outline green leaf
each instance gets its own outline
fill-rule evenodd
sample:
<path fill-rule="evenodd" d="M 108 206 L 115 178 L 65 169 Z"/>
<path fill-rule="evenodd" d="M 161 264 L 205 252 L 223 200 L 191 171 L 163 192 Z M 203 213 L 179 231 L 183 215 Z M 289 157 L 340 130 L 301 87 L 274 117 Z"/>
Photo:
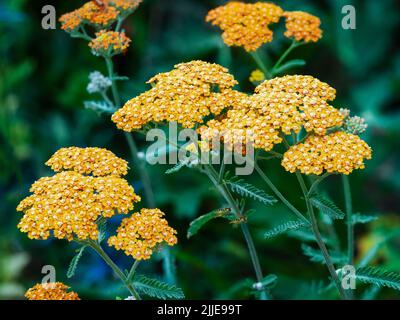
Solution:
<path fill-rule="evenodd" d="M 84 101 L 84 106 L 86 109 L 90 109 L 95 111 L 101 114 L 103 113 L 107 114 L 111 114 L 115 112 L 116 110 L 115 108 L 107 104 L 106 102 L 102 101 Z"/>
<path fill-rule="evenodd" d="M 248 183 L 244 182 L 244 180 L 240 179 L 236 180 L 234 180 L 226 181 L 226 183 L 230 188 L 232 191 L 244 197 L 253 198 L 251 199 L 257 200 L 267 205 L 271 205 L 273 204 L 277 201 L 274 197 L 267 194 L 262 190 Z"/>
<path fill-rule="evenodd" d="M 73 257 L 70 263 L 67 273 L 67 277 L 70 278 L 74 276 L 80 259 L 81 258 L 86 247 L 87 246 L 82 246 L 81 248 L 77 250 L 77 254 Z"/>
<path fill-rule="evenodd" d="M 344 213 L 330 200 L 324 197 L 317 195 L 315 196 L 314 196 L 310 199 L 311 203 L 313 206 L 321 211 L 321 213 L 325 214 L 329 216 L 333 219 L 342 219 L 345 217 L 345 213 Z"/>
<path fill-rule="evenodd" d="M 184 299 L 185 297 L 182 289 L 170 284 L 165 283 L 160 281 L 156 279 L 148 278 L 143 275 L 140 275 L 134 278 L 133 284 L 134 288 L 139 292 L 148 296 L 164 300 L 169 298 L 170 299 Z"/>
<path fill-rule="evenodd" d="M 275 274 L 271 274 L 266 276 L 261 280 L 261 283 L 264 288 L 269 287 L 267 288 L 271 288 L 275 286 L 278 279 L 278 278 Z"/>
<path fill-rule="evenodd" d="M 364 283 L 373 284 L 379 287 L 388 287 L 396 290 L 400 290 L 400 275 L 399 273 L 387 271 L 380 268 L 368 267 L 364 267 L 362 268 L 358 268 L 355 275 L 356 279 Z"/>
<path fill-rule="evenodd" d="M 316 240 L 315 236 L 311 230 L 309 229 L 299 229 L 297 230 L 291 230 L 288 232 L 288 236 L 299 240 L 305 242 L 315 242 Z M 323 235 L 321 235 L 322 239 L 323 240 L 325 244 L 330 245 L 332 244 L 332 239 L 330 239 Z"/>
<path fill-rule="evenodd" d="M 187 163 L 180 162 L 173 167 L 165 171 L 165 174 L 170 174 L 178 172 L 179 170 L 183 168 L 186 164 Z"/>
<path fill-rule="evenodd" d="M 305 223 L 299 220 L 295 220 L 297 221 L 289 221 L 280 225 L 268 231 L 264 234 L 264 238 L 266 239 L 270 239 L 292 230 L 297 230 L 297 229 L 305 227 L 306 225 Z"/>
<path fill-rule="evenodd" d="M 300 67 L 306 65 L 306 61 L 305 61 L 301 59 L 295 59 L 288 61 L 274 70 L 273 69 L 273 74 L 275 75 L 296 67 Z"/>
<path fill-rule="evenodd" d="M 231 216 L 230 209 L 226 208 L 224 209 L 219 209 L 211 211 L 211 212 L 201 216 L 192 221 L 187 232 L 187 237 L 189 238 L 196 234 L 203 226 L 211 220 L 216 218 L 223 217 L 228 218 Z"/>
<path fill-rule="evenodd" d="M 377 216 L 369 215 L 365 215 L 358 213 L 352 215 L 352 223 L 353 225 L 358 224 L 362 224 L 369 223 L 369 222 L 377 220 L 378 218 Z"/>
<path fill-rule="evenodd" d="M 302 248 L 304 254 L 310 258 L 310 261 L 325 264 L 325 260 L 323 255 L 321 251 L 319 249 L 315 249 L 305 244 L 302 244 L 301 248 Z M 331 259 L 333 263 L 344 264 L 346 263 L 347 259 L 347 257 L 343 254 L 339 252 L 330 252 Z"/>

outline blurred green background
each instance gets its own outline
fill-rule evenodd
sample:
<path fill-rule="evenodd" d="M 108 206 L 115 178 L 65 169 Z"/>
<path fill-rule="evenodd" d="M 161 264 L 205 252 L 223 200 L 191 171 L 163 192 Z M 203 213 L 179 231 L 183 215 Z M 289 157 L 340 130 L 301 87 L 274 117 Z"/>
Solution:
<path fill-rule="evenodd" d="M 131 161 L 122 131 L 117 130 L 109 118 L 84 109 L 82 101 L 91 99 L 86 90 L 89 73 L 94 70 L 106 71 L 103 60 L 93 56 L 84 41 L 71 38 L 57 26 L 57 30 L 42 30 L 41 25 L 41 7 L 46 4 L 56 5 L 57 17 L 82 5 L 83 1 L 47 1 L 7 0 L 0 3 L 0 299 L 21 298 L 26 289 L 42 279 L 41 269 L 43 265 L 55 265 L 58 279 L 70 285 L 84 298 L 111 298 L 125 295 L 118 282 L 100 259 L 91 253 L 84 255 L 74 278 L 66 279 L 66 270 L 75 248 L 65 241 L 31 241 L 16 228 L 20 215 L 15 209 L 19 201 L 27 195 L 30 185 L 40 177 L 52 173 L 43 163 L 59 148 L 66 146 L 90 146 L 107 147 L 119 156 Z M 291 57 L 306 59 L 306 67 L 294 71 L 300 74 L 310 74 L 331 85 L 339 91 L 334 106 L 349 108 L 366 119 L 370 127 L 363 137 L 373 148 L 373 159 L 368 162 L 365 170 L 354 173 L 351 177 L 354 211 L 379 215 L 380 219 L 368 225 L 358 226 L 356 230 L 357 243 L 356 254 L 358 258 L 375 246 L 377 252 L 372 264 L 400 272 L 400 238 L 385 241 L 376 246 L 385 234 L 400 227 L 400 55 L 398 38 L 400 3 L 394 0 L 322 1 L 312 0 L 290 1 L 276 0 L 277 4 L 288 10 L 304 10 L 321 17 L 324 36 L 320 42 L 298 48 Z M 246 291 L 241 289 L 241 280 L 252 277 L 252 269 L 241 231 L 222 220 L 210 223 L 193 238 L 186 239 L 187 226 L 195 217 L 220 207 L 220 199 L 203 176 L 186 168 L 173 175 L 165 175 L 165 166 L 148 166 L 158 206 L 166 212 L 171 225 L 179 231 L 179 243 L 172 251 L 176 258 L 177 280 L 188 298 L 248 298 Z M 121 90 L 126 100 L 146 90 L 145 81 L 158 72 L 170 70 L 176 63 L 198 59 L 219 63 L 229 68 L 239 82 L 241 90 L 251 92 L 254 88 L 247 78 L 256 65 L 241 48 L 227 48 L 221 40 L 219 31 L 203 21 L 207 11 L 225 2 L 213 0 L 145 0 L 134 15 L 125 22 L 124 27 L 133 41 L 128 53 L 115 59 L 117 72 L 131 79 L 122 84 Z M 267 241 L 262 238 L 263 232 L 286 219 L 289 214 L 284 206 L 263 207 L 255 203 L 249 203 L 256 211 L 249 221 L 265 274 L 274 273 L 279 279 L 273 293 L 276 298 L 285 299 L 331 298 L 330 294 L 321 289 L 327 278 L 326 266 L 311 262 L 302 254 L 301 245 L 295 234 Z M 275 182 L 298 208 L 302 208 L 299 189 L 292 176 L 284 172 L 275 159 L 266 168 Z M 275 28 L 275 40 L 261 49 L 266 62 L 276 60 L 290 42 L 282 36 L 282 20 Z M 347 4 L 354 4 L 357 14 L 357 30 L 341 29 L 341 8 Z M 343 208 L 342 190 L 339 177 L 330 177 L 323 185 L 329 195 Z M 159 256 L 140 266 L 140 271 L 161 276 L 162 264 Z M 142 186 L 135 173 L 135 164 L 131 162 L 130 179 L 138 193 L 142 194 Z M 397 292 L 385 289 L 379 292 L 377 298 L 399 298 Z M 110 254 L 122 265 L 129 266 L 130 260 L 110 249 Z M 345 243 L 345 225 L 339 221 L 337 227 L 343 248 Z M 134 136 L 143 151 L 146 145 L 142 136 Z M 255 174 L 251 183 L 266 188 Z"/>

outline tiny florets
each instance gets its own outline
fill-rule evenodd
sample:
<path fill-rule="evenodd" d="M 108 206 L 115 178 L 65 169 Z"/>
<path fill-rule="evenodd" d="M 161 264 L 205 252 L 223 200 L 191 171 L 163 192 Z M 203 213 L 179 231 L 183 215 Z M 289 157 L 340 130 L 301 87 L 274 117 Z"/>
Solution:
<path fill-rule="evenodd" d="M 282 162 L 282 166 L 288 171 L 293 173 L 297 170 L 304 174 L 311 174 L 320 175 L 325 171 L 331 173 L 335 173 L 350 174 L 354 169 L 364 169 L 364 159 L 371 159 L 371 149 L 365 142 L 355 135 L 346 133 L 342 131 L 338 131 L 325 136 L 311 135 L 302 143 L 292 146 L 284 155 Z"/>
<path fill-rule="evenodd" d="M 109 88 L 112 86 L 112 82 L 109 77 L 104 76 L 101 72 L 97 71 L 95 71 L 90 73 L 89 78 L 89 83 L 87 87 L 87 91 L 91 94 L 96 93 L 100 93 L 104 92 Z"/>
<path fill-rule="evenodd" d="M 78 294 L 72 291 L 68 292 L 66 291 L 70 288 L 64 284 L 60 282 L 55 282 L 52 283 L 37 284 L 31 288 L 25 293 L 25 297 L 29 300 L 80 300 Z"/>
<path fill-rule="evenodd" d="M 191 128 L 197 123 L 203 123 L 203 118 L 211 114 L 218 114 L 226 108 L 236 104 L 243 96 L 243 94 L 231 89 L 237 83 L 232 75 L 229 74 L 227 69 L 219 65 L 200 61 L 193 61 L 176 65 L 172 71 L 159 74 L 149 80 L 153 87 L 149 90 L 134 98 L 129 101 L 112 116 L 112 121 L 116 123 L 117 127 L 126 131 L 131 131 L 137 129 L 150 122 L 160 122 L 164 121 L 171 122 L 175 121 L 187 128 Z"/>
<path fill-rule="evenodd" d="M 89 44 L 89 46 L 92 50 L 95 55 L 107 57 L 111 57 L 118 54 L 126 52 L 130 44 L 131 40 L 126 36 L 124 32 L 120 32 L 112 31 L 101 30 L 100 32 L 96 33 L 96 37 Z"/>
<path fill-rule="evenodd" d="M 92 147 L 87 148 L 69 147 L 59 149 L 45 164 L 49 166 L 56 172 L 63 170 L 71 170 L 83 174 L 91 174 L 94 176 L 103 176 L 112 175 L 121 176 L 127 174 L 128 167 L 128 163 L 124 160 L 118 157 L 113 153 L 107 149 Z"/>
<path fill-rule="evenodd" d="M 218 7 L 208 12 L 206 20 L 219 27 L 223 32 L 222 37 L 225 43 L 229 46 L 238 46 L 242 47 L 247 51 L 256 51 L 262 44 L 273 41 L 273 32 L 267 27 L 271 24 L 278 22 L 284 11 L 278 6 L 271 3 L 263 3 L 259 2 L 252 4 L 248 4 L 240 2 L 232 1 L 223 6 Z"/>
<path fill-rule="evenodd" d="M 295 11 L 289 12 L 282 13 L 286 20 L 286 30 L 284 35 L 289 38 L 293 38 L 297 41 L 312 42 L 317 42 L 322 36 L 322 31 L 320 28 L 321 22 L 319 18 L 308 13 L 300 11 Z"/>
<path fill-rule="evenodd" d="M 47 163 L 57 172 L 63 169 L 75 171 L 64 171 L 49 177 L 44 177 L 35 182 L 30 190 L 33 194 L 22 200 L 17 207 L 17 211 L 21 211 L 25 213 L 17 227 L 32 239 L 46 239 L 51 235 L 59 239 L 66 239 L 70 241 L 76 238 L 83 240 L 90 239 L 97 240 L 99 233 L 97 222 L 100 217 L 108 218 L 118 214 L 126 214 L 134 208 L 133 203 L 140 201 L 140 197 L 135 194 L 134 190 L 125 179 L 118 176 L 126 173 L 127 167 L 126 162 L 104 149 L 92 148 L 82 149 L 73 147 L 60 149 Z M 91 173 L 93 176 L 82 175 Z"/>
<path fill-rule="evenodd" d="M 176 231 L 168 225 L 168 221 L 163 218 L 164 213 L 158 209 L 142 209 L 139 213 L 135 213 L 130 217 L 123 219 L 117 231 L 117 235 L 109 238 L 108 243 L 109 245 L 114 247 L 118 250 L 123 250 L 126 255 L 130 255 L 137 260 L 145 260 L 150 258 L 156 246 L 164 242 L 171 246 L 177 244 Z"/>

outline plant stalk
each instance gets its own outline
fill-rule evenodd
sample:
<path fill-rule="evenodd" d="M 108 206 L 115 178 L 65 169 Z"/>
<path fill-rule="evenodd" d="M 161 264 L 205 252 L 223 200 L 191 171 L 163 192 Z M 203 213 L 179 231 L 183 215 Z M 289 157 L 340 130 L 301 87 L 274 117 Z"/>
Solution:
<path fill-rule="evenodd" d="M 99 254 L 99 255 L 107 264 L 114 272 L 120 279 L 129 291 L 135 298 L 137 300 L 141 300 L 141 298 L 133 286 L 128 280 L 128 279 L 120 269 L 112 260 L 99 244 L 94 241 L 89 241 L 89 245 L 93 250 Z M 137 261 L 135 261 L 134 265 L 135 267 L 135 265 Z"/>
<path fill-rule="evenodd" d="M 219 175 L 211 165 L 205 165 L 205 172 L 210 179 L 213 183 L 220 193 L 225 199 L 238 218 L 242 218 L 242 213 L 235 200 L 230 192 L 227 187 L 225 183 L 219 183 L 218 181 Z M 261 267 L 254 243 L 248 227 L 247 222 L 244 221 L 240 223 L 242 232 L 246 241 L 251 259 L 255 273 L 257 281 L 260 282 L 263 280 L 263 276 Z M 268 299 L 270 295 L 267 289 L 264 289 L 261 293 L 261 299 L 264 300 Z"/>
<path fill-rule="evenodd" d="M 342 286 L 331 258 L 323 240 L 319 230 L 317 220 L 315 216 L 312 204 L 310 202 L 306 185 L 302 176 L 297 170 L 296 175 L 304 196 L 306 202 L 307 210 L 309 214 L 311 221 L 312 229 L 318 245 L 323 255 L 326 264 L 333 280 L 338 290 L 341 299 L 347 299 L 346 293 Z"/>

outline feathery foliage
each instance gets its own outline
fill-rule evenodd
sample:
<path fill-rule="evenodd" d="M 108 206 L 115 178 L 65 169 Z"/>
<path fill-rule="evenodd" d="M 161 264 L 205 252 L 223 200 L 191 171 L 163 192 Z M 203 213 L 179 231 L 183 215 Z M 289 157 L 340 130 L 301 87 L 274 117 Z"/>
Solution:
<path fill-rule="evenodd" d="M 182 289 L 170 284 L 165 283 L 158 280 L 146 277 L 143 275 L 139 275 L 134 278 L 133 285 L 139 292 L 154 298 L 163 299 L 163 300 L 168 299 L 184 299 L 185 297 Z"/>

